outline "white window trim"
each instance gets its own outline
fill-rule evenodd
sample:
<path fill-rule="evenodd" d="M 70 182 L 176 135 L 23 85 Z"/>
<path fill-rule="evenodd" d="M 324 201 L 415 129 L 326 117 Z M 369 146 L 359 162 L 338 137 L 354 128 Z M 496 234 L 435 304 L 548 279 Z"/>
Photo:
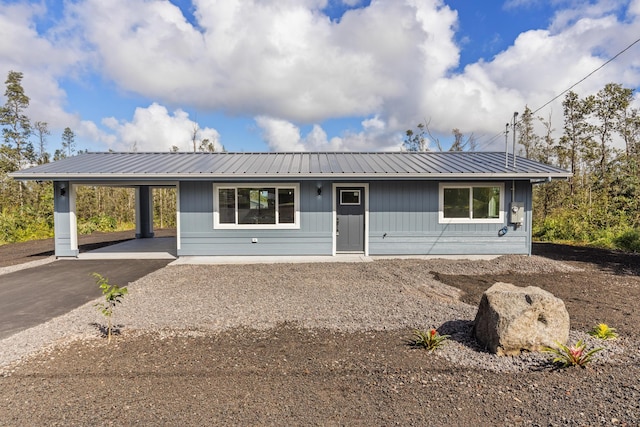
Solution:
<path fill-rule="evenodd" d="M 503 182 L 497 183 L 493 182 L 481 182 L 459 183 L 439 183 L 439 203 L 438 208 L 439 224 L 487 224 L 485 223 L 499 224 L 504 223 L 504 211 L 505 207 L 504 202 L 505 191 Z M 444 188 L 466 188 L 471 189 L 474 187 L 498 187 L 500 190 L 500 206 L 498 218 L 484 218 L 474 219 L 470 217 L 468 218 L 444 218 Z M 472 211 L 472 191 L 470 191 L 470 211 Z"/>
<path fill-rule="evenodd" d="M 300 183 L 266 183 L 258 182 L 256 183 L 235 183 L 213 184 L 213 229 L 250 229 L 254 230 L 259 229 L 300 229 Z M 221 224 L 219 210 L 219 189 L 237 189 L 239 188 L 275 188 L 276 192 L 276 198 L 279 189 L 294 189 L 294 223 L 276 224 Z M 279 218 L 278 206 L 276 202 L 276 218 Z M 237 221 L 237 198 L 236 200 L 236 223 Z"/>

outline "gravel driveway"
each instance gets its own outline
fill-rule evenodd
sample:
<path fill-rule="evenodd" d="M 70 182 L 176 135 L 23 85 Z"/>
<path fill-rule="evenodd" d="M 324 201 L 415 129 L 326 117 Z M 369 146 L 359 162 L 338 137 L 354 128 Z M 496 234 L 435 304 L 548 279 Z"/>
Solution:
<path fill-rule="evenodd" d="M 545 287 L 568 284 L 571 288 L 556 287 L 566 293 L 570 314 L 586 311 L 580 330 L 571 330 L 571 341 L 586 337 L 585 325 L 612 314 L 636 324 L 640 278 L 634 273 L 605 272 L 573 262 L 565 263 L 542 257 L 504 256 L 491 261 L 455 261 L 381 260 L 370 263 L 218 265 L 177 265 L 165 267 L 128 285 L 130 293 L 116 310 L 114 321 L 123 331 L 109 346 L 99 332 L 104 321 L 91 302 L 41 325 L 0 341 L 0 425 L 423 425 L 626 425 L 640 425 L 640 335 L 629 325 L 619 340 L 596 343 L 607 347 L 587 369 L 550 370 L 541 354 L 527 354 L 517 357 L 498 357 L 479 351 L 471 338 L 471 325 L 477 306 L 460 301 L 479 294 L 493 276 L 511 277 L 517 284 L 538 282 Z M 437 327 L 451 338 L 444 347 L 432 354 L 406 346 L 413 328 Z M 581 300 L 583 288 L 596 293 Z M 464 278 L 464 292 L 454 284 Z M 435 279 L 445 277 L 450 287 Z"/>
<path fill-rule="evenodd" d="M 444 334 L 451 334 L 453 339 L 439 355 L 462 365 L 507 372 L 527 369 L 545 359 L 541 355 L 529 354 L 511 358 L 498 358 L 478 350 L 471 335 L 471 328 L 477 307 L 460 301 L 461 291 L 433 279 L 433 273 L 450 275 L 506 273 L 515 269 L 522 273 L 563 272 L 579 271 L 576 267 L 541 257 L 504 256 L 491 261 L 413 260 L 381 260 L 371 263 L 213 265 L 175 265 L 158 270 L 129 285 L 129 294 L 116 310 L 113 320 L 122 330 L 135 332 L 162 331 L 166 335 L 198 331 L 219 331 L 242 327 L 265 330 L 286 323 L 307 329 L 317 328 L 343 332 L 425 329 L 436 326 Z M 104 319 L 94 307 L 96 300 L 51 321 L 8 338 L 1 342 L 0 367 L 46 345 L 70 339 L 94 338 L 100 335 L 99 325 L 104 324 Z M 610 343 L 606 352 L 599 354 L 599 358 L 623 351 L 618 344 Z M 589 335 L 572 332 L 572 338 L 590 340 Z"/>

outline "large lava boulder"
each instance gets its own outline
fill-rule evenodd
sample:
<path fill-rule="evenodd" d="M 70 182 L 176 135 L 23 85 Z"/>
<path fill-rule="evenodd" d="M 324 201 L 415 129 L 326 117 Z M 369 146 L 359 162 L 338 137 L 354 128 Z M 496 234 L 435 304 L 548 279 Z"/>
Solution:
<path fill-rule="evenodd" d="M 476 340 L 488 350 L 498 355 L 513 355 L 518 354 L 522 351 L 540 351 L 543 347 L 552 346 L 555 342 L 566 343 L 569 335 L 569 315 L 563 301 L 549 292 L 534 286 L 524 287 L 518 287 L 508 283 L 497 282 L 485 291 L 482 297 L 474 323 L 474 333 Z"/>

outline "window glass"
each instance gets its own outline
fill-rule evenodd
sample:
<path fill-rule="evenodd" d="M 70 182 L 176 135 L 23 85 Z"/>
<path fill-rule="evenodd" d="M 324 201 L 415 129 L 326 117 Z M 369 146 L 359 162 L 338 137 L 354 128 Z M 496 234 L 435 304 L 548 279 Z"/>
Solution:
<path fill-rule="evenodd" d="M 503 183 L 471 183 L 467 184 L 459 183 L 441 183 L 439 186 L 440 191 L 439 220 L 442 223 L 499 223 L 503 221 L 504 217 L 502 202 L 504 187 Z"/>
<path fill-rule="evenodd" d="M 445 218 L 469 218 L 469 188 L 444 188 L 444 205 L 443 210 Z"/>
<path fill-rule="evenodd" d="M 231 184 L 225 184 L 218 186 L 214 184 L 216 204 L 214 212 L 214 228 L 230 229 L 235 228 L 243 228 L 247 229 L 256 228 L 272 228 L 295 229 L 299 228 L 299 184 L 282 185 L 274 184 L 255 184 L 251 185 Z"/>
<path fill-rule="evenodd" d="M 294 204 L 295 200 L 294 194 L 295 195 L 293 188 L 279 188 L 278 191 L 278 223 L 282 224 L 286 223 L 289 224 L 293 224 L 295 221 L 295 208 Z"/>
<path fill-rule="evenodd" d="M 238 188 L 238 224 L 275 224 L 275 188 Z"/>
<path fill-rule="evenodd" d="M 500 187 L 473 187 L 473 219 L 479 219 L 498 218 L 500 209 Z"/>
<path fill-rule="evenodd" d="M 218 190 L 219 208 L 219 222 L 222 224 L 235 224 L 235 189 L 231 188 L 223 188 Z"/>
<path fill-rule="evenodd" d="M 341 205 L 360 205 L 360 190 L 340 190 L 340 196 L 341 202 L 340 200 Z"/>

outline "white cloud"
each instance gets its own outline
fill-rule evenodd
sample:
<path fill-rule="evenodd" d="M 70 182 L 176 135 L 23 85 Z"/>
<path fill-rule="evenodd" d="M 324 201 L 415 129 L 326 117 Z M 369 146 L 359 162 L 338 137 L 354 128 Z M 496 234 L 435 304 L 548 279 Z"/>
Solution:
<path fill-rule="evenodd" d="M 556 14 L 557 18 L 550 29 L 531 30 L 519 35 L 512 46 L 499 54 L 491 61 L 469 64 L 461 74 L 436 79 L 425 92 L 421 111 L 424 116 L 414 116 L 416 121 L 431 120 L 432 130 L 447 133 L 456 126 L 466 133 L 485 134 L 489 137 L 501 131 L 515 110 L 522 112 L 526 104 L 533 109 L 539 107 L 583 78 L 637 38 L 638 19 L 620 22 L 616 16 L 610 2 L 605 1 L 587 8 L 566 9 Z M 628 52 L 577 86 L 573 90 L 582 95 L 594 93 L 610 82 L 617 82 L 629 87 L 637 87 L 640 83 L 640 62 L 632 52 Z M 552 110 L 555 128 L 562 129 L 561 97 L 557 102 L 538 114 L 546 116 Z M 499 148 L 500 142 L 496 141 L 493 148 Z"/>
<path fill-rule="evenodd" d="M 66 95 L 60 86 L 59 79 L 68 76 L 83 61 L 83 53 L 77 48 L 73 39 L 52 37 L 48 38 L 38 33 L 34 21 L 46 15 L 47 9 L 41 4 L 13 4 L 2 4 L 0 11 L 0 76 L 3 82 L 9 71 L 23 72 L 22 86 L 30 100 L 28 113 L 33 121 L 47 121 L 50 128 L 63 128 L 76 122 L 77 118 L 65 110 Z"/>
<path fill-rule="evenodd" d="M 448 136 L 454 126 L 466 134 L 493 134 L 502 131 L 512 112 L 541 105 L 600 65 L 636 39 L 640 16 L 640 0 L 629 0 L 624 18 L 624 4 L 613 0 L 599 0 L 588 3 L 570 0 L 545 0 L 556 12 L 549 28 L 534 29 L 521 34 L 510 47 L 490 60 L 468 65 L 462 72 L 455 73 L 461 51 L 454 41 L 458 14 L 441 0 L 379 0 L 346 12 L 336 23 L 322 12 L 329 0 L 193 0 L 195 26 L 170 2 L 135 0 L 90 0 L 65 3 L 64 17 L 40 34 L 35 21 L 47 13 L 44 4 L 2 3 L 0 10 L 0 74 L 14 68 L 25 72 L 24 87 L 32 99 L 30 116 L 59 127 L 71 126 L 78 135 L 119 149 L 166 150 L 174 144 L 188 150 L 194 123 L 180 108 L 171 113 L 162 104 L 254 117 L 271 150 L 363 150 L 398 149 L 404 131 L 427 119 L 433 132 Z M 112 133 L 105 132 L 77 112 L 69 112 L 60 80 L 71 78 L 79 82 L 93 72 L 125 93 L 148 100 L 149 108 L 138 108 L 132 117 L 110 117 L 102 122 Z M 640 86 L 640 63 L 637 46 L 575 88 L 580 94 L 593 93 L 611 81 L 634 87 Z M 360 129 L 346 131 L 332 138 L 321 125 L 326 119 L 363 117 Z M 219 136 L 214 129 L 203 129 L 201 135 L 219 143 Z M 526 7 L 521 0 L 509 0 L 504 7 Z M 339 0 L 350 8 L 363 4 L 361 0 Z M 305 136 L 300 128 L 315 123 Z M 560 118 L 559 101 L 554 112 Z"/>
<path fill-rule="evenodd" d="M 220 151 L 222 147 L 219 141 L 219 134 L 216 130 L 206 127 L 200 130 L 196 122 L 190 120 L 187 113 L 179 109 L 170 114 L 166 107 L 155 103 L 146 108 L 136 108 L 132 121 L 128 122 L 123 122 L 111 117 L 103 120 L 103 124 L 117 133 L 117 142 L 111 139 L 112 149 L 119 151 L 129 151 L 134 149 L 138 151 L 169 151 L 172 146 L 176 146 L 182 151 L 193 151 L 192 139 L 194 128 L 198 129 L 197 138 L 197 146 L 201 140 L 207 139 L 215 144 L 216 150 Z"/>
<path fill-rule="evenodd" d="M 262 131 L 263 137 L 272 151 L 393 151 L 399 150 L 403 140 L 394 132 L 389 132 L 384 122 L 376 117 L 362 121 L 363 130 L 359 132 L 345 132 L 342 136 L 330 138 L 322 127 L 317 124 L 313 125 L 311 130 L 303 137 L 299 127 L 289 121 L 264 116 L 260 116 L 255 118 L 257 124 Z"/>
<path fill-rule="evenodd" d="M 457 63 L 458 55 L 452 37 L 456 14 L 438 0 L 401 2 L 386 0 L 373 2 L 369 7 L 347 11 L 336 24 L 321 12 L 324 1 L 195 0 L 194 5 L 199 28 L 190 25 L 175 6 L 167 2 L 145 2 L 138 0 L 89 0 L 78 5 L 76 10 L 86 38 L 98 51 L 103 72 L 123 89 L 172 105 L 188 104 L 208 109 L 223 109 L 229 112 L 282 117 L 292 120 L 312 122 L 334 117 L 370 115 L 384 109 L 386 100 L 408 98 L 423 83 L 419 80 L 435 78 Z"/>

